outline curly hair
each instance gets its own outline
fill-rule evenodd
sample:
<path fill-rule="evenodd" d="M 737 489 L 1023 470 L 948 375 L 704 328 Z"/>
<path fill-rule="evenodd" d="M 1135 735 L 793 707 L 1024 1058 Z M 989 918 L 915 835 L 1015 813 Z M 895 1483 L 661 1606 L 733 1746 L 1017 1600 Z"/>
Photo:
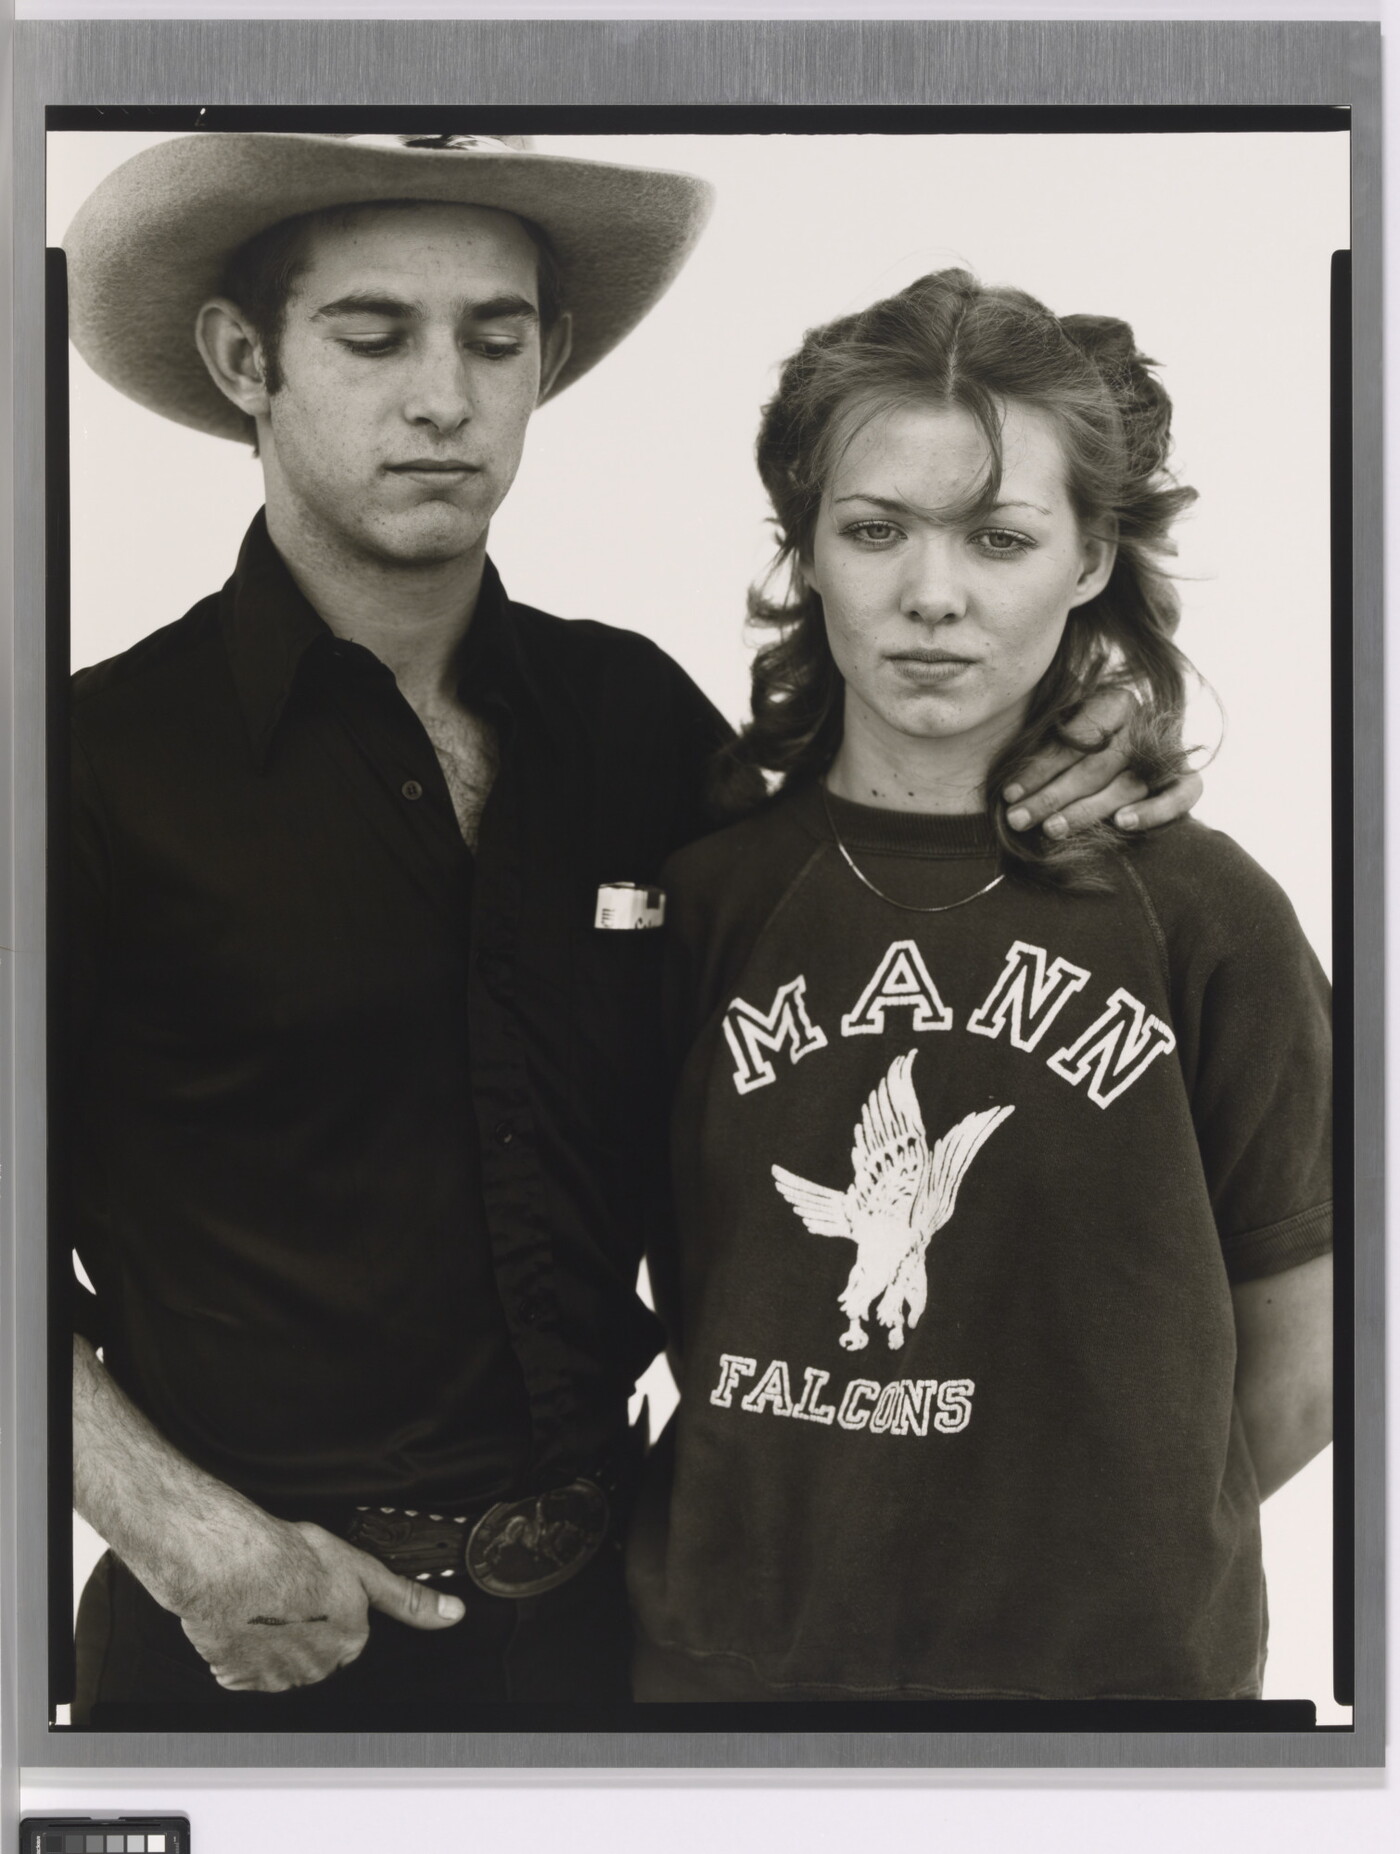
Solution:
<path fill-rule="evenodd" d="M 1116 559 L 1104 590 L 1070 612 L 1056 657 L 1034 692 L 1024 726 L 988 772 L 987 792 L 999 792 L 1040 748 L 1059 739 L 1091 695 L 1112 685 L 1131 689 L 1139 700 L 1124 732 L 1131 765 L 1149 783 L 1158 783 L 1185 763 L 1179 739 L 1189 665 L 1172 641 L 1180 606 L 1161 561 L 1172 552 L 1169 527 L 1196 495 L 1167 474 L 1172 404 L 1126 323 L 1102 316 L 1057 316 L 1020 289 L 984 286 L 965 270 L 949 269 L 923 277 L 892 298 L 812 330 L 782 368 L 778 392 L 764 410 L 757 445 L 757 465 L 774 510 L 779 549 L 767 580 L 749 594 L 750 623 L 777 634 L 758 650 L 752 669 L 752 717 L 716 765 L 716 802 L 731 815 L 752 807 L 758 774 L 785 785 L 824 774 L 841 743 L 844 685 L 828 644 L 821 599 L 803 578 L 825 489 L 841 451 L 868 420 L 906 403 L 959 407 L 977 421 L 991 458 L 976 510 L 995 505 L 1002 473 L 1001 427 L 1008 403 L 1037 408 L 1054 421 L 1065 459 L 1069 500 L 1083 533 L 1116 542 Z M 1060 885 L 1094 886 L 1092 868 L 1103 848 L 1122 839 L 1108 826 L 1060 842 L 1008 829 L 1002 804 L 990 806 L 1003 853 L 1021 872 Z M 784 597 L 768 591 L 786 573 Z"/>

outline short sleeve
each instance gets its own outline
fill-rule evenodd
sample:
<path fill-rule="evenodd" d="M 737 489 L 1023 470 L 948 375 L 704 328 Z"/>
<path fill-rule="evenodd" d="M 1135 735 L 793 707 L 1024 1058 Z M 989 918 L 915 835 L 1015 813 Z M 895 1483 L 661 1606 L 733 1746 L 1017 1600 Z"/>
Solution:
<path fill-rule="evenodd" d="M 1196 913 L 1193 951 L 1186 958 L 1185 994 L 1178 1007 L 1188 1033 L 1181 1042 L 1197 1135 L 1228 1275 L 1233 1283 L 1282 1272 L 1326 1253 L 1332 1244 L 1332 1047 L 1330 987 L 1282 889 L 1231 844 L 1209 915 Z M 1191 930 L 1178 922 L 1177 937 Z"/>

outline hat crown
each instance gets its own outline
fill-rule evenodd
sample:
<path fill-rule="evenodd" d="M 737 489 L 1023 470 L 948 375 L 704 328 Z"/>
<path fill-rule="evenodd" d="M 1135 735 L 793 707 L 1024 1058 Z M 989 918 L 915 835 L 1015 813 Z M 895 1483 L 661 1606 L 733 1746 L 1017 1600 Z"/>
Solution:
<path fill-rule="evenodd" d="M 486 153 L 532 152 L 532 138 L 525 136 L 491 136 L 471 133 L 411 134 L 392 134 L 371 133 L 341 135 L 326 138 L 345 140 L 357 144 L 451 152 Z"/>
<path fill-rule="evenodd" d="M 589 370 L 626 335 L 666 291 L 708 217 L 712 189 L 694 176 L 538 151 L 529 137 L 432 130 L 430 114 L 425 132 L 392 134 L 203 131 L 151 145 L 116 168 L 84 203 L 67 234 L 71 337 L 98 375 L 144 406 L 197 429 L 246 440 L 247 424 L 210 377 L 192 334 L 202 305 L 224 292 L 229 259 L 238 248 L 276 224 L 328 209 L 419 200 L 510 213 L 539 232 L 552 252 L 572 325 L 572 351 L 549 389 L 551 398 Z"/>

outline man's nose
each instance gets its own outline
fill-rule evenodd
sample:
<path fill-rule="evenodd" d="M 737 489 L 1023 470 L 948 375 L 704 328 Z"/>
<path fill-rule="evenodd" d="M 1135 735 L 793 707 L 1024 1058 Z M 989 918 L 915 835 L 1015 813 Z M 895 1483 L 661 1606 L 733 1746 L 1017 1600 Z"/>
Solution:
<path fill-rule="evenodd" d="M 957 534 L 935 531 L 923 535 L 906 556 L 906 569 L 901 587 L 901 610 L 904 615 L 923 623 L 934 624 L 952 620 L 965 615 L 969 604 L 965 561 Z"/>
<path fill-rule="evenodd" d="M 455 336 L 435 339 L 430 336 L 420 346 L 404 409 L 409 421 L 427 423 L 444 433 L 456 430 L 472 416 L 473 406 L 468 360 Z"/>

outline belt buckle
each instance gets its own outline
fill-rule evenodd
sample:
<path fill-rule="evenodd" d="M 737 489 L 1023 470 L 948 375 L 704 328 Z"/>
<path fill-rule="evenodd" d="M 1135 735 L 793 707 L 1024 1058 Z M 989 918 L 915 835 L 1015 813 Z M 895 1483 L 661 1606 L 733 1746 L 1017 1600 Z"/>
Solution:
<path fill-rule="evenodd" d="M 568 1485 L 512 1502 L 498 1502 L 482 1516 L 466 1539 L 465 1568 L 474 1585 L 490 1595 L 519 1599 L 544 1593 L 568 1581 L 594 1557 L 607 1535 L 610 1514 L 606 1494 L 590 1480 L 578 1479 Z"/>

